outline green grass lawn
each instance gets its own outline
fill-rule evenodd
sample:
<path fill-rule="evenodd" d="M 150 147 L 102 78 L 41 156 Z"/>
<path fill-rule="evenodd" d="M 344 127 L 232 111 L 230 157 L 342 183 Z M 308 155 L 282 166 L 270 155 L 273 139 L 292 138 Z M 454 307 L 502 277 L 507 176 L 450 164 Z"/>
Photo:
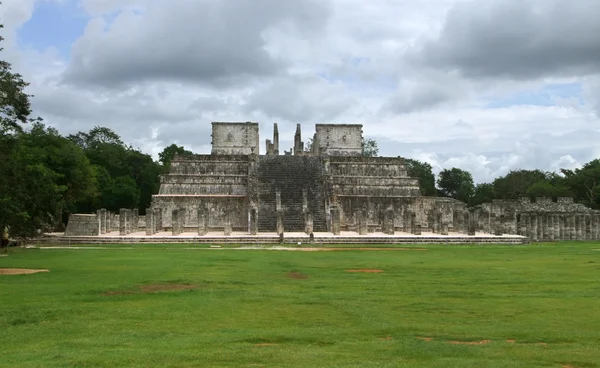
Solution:
<path fill-rule="evenodd" d="M 26 275 L 0 275 L 0 367 L 466 367 L 600 367 L 600 243 L 563 243 L 525 246 L 418 246 L 427 250 L 309 252 L 233 250 L 198 250 L 152 245 L 141 249 L 65 250 L 16 249 L 0 260 L 0 268 L 47 268 L 51 272 Z M 347 269 L 380 269 L 381 273 L 348 273 Z M 487 343 L 469 345 L 449 342 L 477 342 L 487 339 Z"/>

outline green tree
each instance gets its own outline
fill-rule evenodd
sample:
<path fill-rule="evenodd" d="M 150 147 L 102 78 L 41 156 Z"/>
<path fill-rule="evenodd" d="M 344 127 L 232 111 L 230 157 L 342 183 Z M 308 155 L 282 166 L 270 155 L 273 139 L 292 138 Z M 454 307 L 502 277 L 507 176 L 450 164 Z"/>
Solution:
<path fill-rule="evenodd" d="M 164 172 L 169 172 L 170 168 L 170 163 L 174 156 L 184 157 L 193 155 L 193 152 L 186 150 L 183 146 L 179 146 L 175 144 L 171 144 L 171 145 L 164 148 L 162 152 L 159 153 L 159 161 L 163 167 Z"/>
<path fill-rule="evenodd" d="M 600 208 L 600 159 L 596 159 L 587 163 L 581 168 L 573 170 L 562 169 L 561 171 L 565 177 L 565 183 L 574 195 L 576 200 L 584 204 L 593 208 Z"/>
<path fill-rule="evenodd" d="M 437 190 L 435 186 L 435 177 L 432 170 L 432 166 L 428 163 L 420 161 L 413 159 L 404 158 L 405 164 L 407 171 L 408 177 L 419 178 L 419 184 L 422 196 L 437 196 Z"/>
<path fill-rule="evenodd" d="M 39 228 L 43 228 L 52 222 L 55 211 L 55 205 L 62 191 L 54 183 L 55 173 L 45 167 L 34 152 L 29 152 L 22 141 L 22 129 L 21 124 L 41 120 L 31 116 L 30 96 L 24 91 L 28 85 L 19 73 L 13 73 L 11 64 L 5 61 L 0 61 L 0 237 L 4 246 L 6 236 L 19 237 L 30 236 Z M 0 41 L 4 40 L 0 35 Z"/>
<path fill-rule="evenodd" d="M 44 166 L 55 173 L 55 183 L 61 190 L 62 194 L 57 207 L 57 221 L 63 217 L 63 212 L 72 213 L 76 208 L 76 203 L 95 196 L 98 189 L 93 173 L 93 169 L 82 149 L 66 138 L 60 135 L 54 128 L 46 127 L 41 122 L 35 122 L 30 132 L 21 135 L 22 142 L 29 152 L 37 157 Z"/>
<path fill-rule="evenodd" d="M 458 168 L 453 168 L 451 169 L 445 169 L 441 171 L 438 177 L 437 184 L 441 191 L 446 196 L 468 203 L 470 199 L 474 194 L 475 188 L 472 176 L 469 172 Z"/>
<path fill-rule="evenodd" d="M 474 193 L 469 202 L 469 206 L 475 206 L 484 203 L 488 203 L 492 202 L 492 200 L 496 198 L 495 193 L 494 187 L 492 183 L 480 183 L 475 186 Z"/>
<path fill-rule="evenodd" d="M 526 196 L 529 189 L 532 185 L 541 181 L 547 181 L 549 178 L 549 174 L 539 170 L 518 170 L 514 171 L 510 171 L 507 175 L 495 179 L 493 183 L 496 197 L 500 199 L 514 199 Z"/>
<path fill-rule="evenodd" d="M 362 156 L 365 157 L 377 157 L 378 155 L 379 149 L 377 143 L 374 139 L 366 138 L 363 137 L 362 146 Z"/>

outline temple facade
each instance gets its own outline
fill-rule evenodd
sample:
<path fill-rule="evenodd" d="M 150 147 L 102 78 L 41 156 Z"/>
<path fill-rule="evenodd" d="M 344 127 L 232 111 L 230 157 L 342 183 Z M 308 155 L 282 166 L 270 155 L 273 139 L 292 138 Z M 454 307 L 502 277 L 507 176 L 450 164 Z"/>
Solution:
<path fill-rule="evenodd" d="M 173 158 L 170 173 L 162 177 L 159 193 L 154 196 L 150 213 L 161 219 L 161 227 L 189 233 L 194 228 L 199 228 L 199 233 L 211 231 L 246 231 L 254 234 L 260 232 L 330 232 L 334 234 L 344 231 L 393 233 L 398 230 L 417 234 L 423 228 L 442 233 L 450 230 L 468 232 L 468 212 L 465 203 L 446 198 L 422 197 L 417 179 L 408 177 L 403 158 L 362 157 L 362 124 L 316 124 L 310 149 L 305 149 L 300 126 L 297 126 L 293 149 L 280 155 L 278 126 L 274 124 L 273 137 L 265 142 L 265 155 L 260 155 L 258 123 L 226 123 L 214 122 L 212 126 L 212 154 Z"/>
<path fill-rule="evenodd" d="M 347 241 L 352 240 L 348 232 L 359 235 L 380 234 L 372 237 L 378 241 L 393 242 L 391 235 L 403 242 L 433 237 L 435 242 L 456 240 L 463 242 L 499 242 L 505 234 L 515 237 L 514 241 L 600 240 L 600 212 L 573 202 L 573 198 L 550 198 L 499 200 L 470 208 L 465 203 L 449 198 L 421 196 L 418 179 L 408 176 L 403 158 L 362 156 L 362 125 L 346 124 L 316 124 L 310 148 L 303 142 L 300 124 L 296 128 L 293 147 L 288 151 L 280 151 L 278 126 L 274 124 L 272 137 L 265 140 L 264 155 L 260 149 L 259 124 L 250 122 L 235 123 L 215 122 L 212 126 L 212 150 L 210 154 L 172 158 L 170 173 L 161 177 L 160 189 L 143 216 L 138 216 L 138 209 L 121 209 L 118 214 L 101 209 L 95 215 L 75 214 L 71 215 L 64 237 L 78 237 L 103 235 L 109 237 L 135 235 L 148 241 L 185 234 L 189 237 L 216 236 L 245 236 L 276 232 L 281 240 L 284 233 L 338 235 L 345 231 Z"/>

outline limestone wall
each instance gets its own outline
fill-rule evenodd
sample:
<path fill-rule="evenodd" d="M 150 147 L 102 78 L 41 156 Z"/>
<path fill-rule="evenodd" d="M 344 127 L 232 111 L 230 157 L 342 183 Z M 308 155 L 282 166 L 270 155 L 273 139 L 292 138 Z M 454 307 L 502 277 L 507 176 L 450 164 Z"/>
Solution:
<path fill-rule="evenodd" d="M 356 124 L 316 124 L 315 142 L 317 142 L 318 148 L 318 154 L 323 154 L 333 156 L 360 156 L 362 153 L 362 125 Z"/>
<path fill-rule="evenodd" d="M 259 127 L 258 123 L 254 123 L 248 122 L 244 123 L 234 122 L 212 122 L 212 153 L 223 155 L 240 155 L 259 154 Z"/>
<path fill-rule="evenodd" d="M 503 234 L 516 234 L 527 236 L 533 241 L 574 240 L 594 240 L 599 239 L 600 212 L 574 202 L 572 198 L 558 198 L 556 202 L 550 198 L 542 197 L 532 201 L 528 198 L 523 198 L 516 200 L 495 200 L 491 203 L 482 204 L 475 209 L 478 229 L 486 233 Z"/>
<path fill-rule="evenodd" d="M 100 222 L 96 214 L 71 214 L 65 231 L 65 236 L 96 236 L 100 234 Z"/>

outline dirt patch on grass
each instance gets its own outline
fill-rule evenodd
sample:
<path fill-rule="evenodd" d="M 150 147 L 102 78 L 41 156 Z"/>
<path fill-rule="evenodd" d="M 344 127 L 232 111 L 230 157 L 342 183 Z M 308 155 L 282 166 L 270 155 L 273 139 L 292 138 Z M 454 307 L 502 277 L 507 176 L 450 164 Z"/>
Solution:
<path fill-rule="evenodd" d="M 385 271 L 378 269 L 352 269 L 350 270 L 346 270 L 346 272 L 355 273 L 381 273 Z"/>
<path fill-rule="evenodd" d="M 0 275 L 14 275 L 27 274 L 31 274 L 43 272 L 51 272 L 47 269 L 29 269 L 9 268 L 0 268 Z"/>
<path fill-rule="evenodd" d="M 506 342 L 509 343 L 516 343 L 516 340 L 512 339 L 507 339 Z"/>
<path fill-rule="evenodd" d="M 103 293 L 103 295 L 108 296 L 122 295 L 141 294 L 146 294 L 166 292 L 170 292 L 190 290 L 196 289 L 199 285 L 189 284 L 153 284 L 151 285 L 143 285 L 138 287 L 137 290 L 113 291 Z"/>
<path fill-rule="evenodd" d="M 416 338 L 421 340 L 424 341 L 431 341 L 434 339 L 430 337 L 416 337 Z"/>
<path fill-rule="evenodd" d="M 295 279 L 307 279 L 310 277 L 307 275 L 303 274 L 299 272 L 288 272 L 287 275 L 288 278 Z"/>
<path fill-rule="evenodd" d="M 273 343 L 258 343 L 254 345 L 260 347 L 269 346 L 275 346 L 279 344 Z"/>
<path fill-rule="evenodd" d="M 449 341 L 446 343 L 457 345 L 482 345 L 487 344 L 491 342 L 491 340 L 483 340 L 479 341 Z"/>
<path fill-rule="evenodd" d="M 384 336 L 386 337 L 382 337 L 378 339 L 385 341 L 389 341 L 393 340 L 393 337 L 391 336 Z"/>

